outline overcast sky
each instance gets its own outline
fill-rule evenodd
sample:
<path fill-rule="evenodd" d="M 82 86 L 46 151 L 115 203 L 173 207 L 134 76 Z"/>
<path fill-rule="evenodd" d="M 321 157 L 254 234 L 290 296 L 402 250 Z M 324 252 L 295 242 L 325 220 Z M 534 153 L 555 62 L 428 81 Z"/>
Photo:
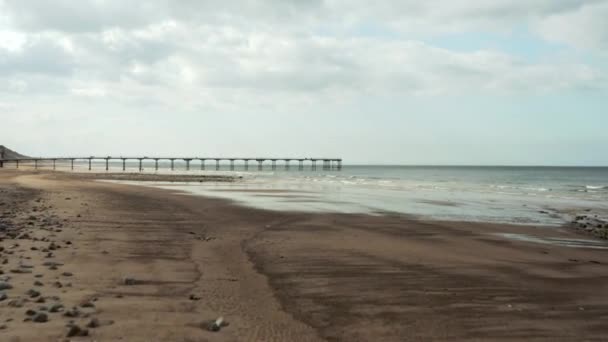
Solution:
<path fill-rule="evenodd" d="M 307 0 L 178 1 L 130 0 L 0 0 L 0 143 L 28 155 L 111 155 L 274 156 L 338 156 L 351 163 L 608 165 L 608 0 Z"/>

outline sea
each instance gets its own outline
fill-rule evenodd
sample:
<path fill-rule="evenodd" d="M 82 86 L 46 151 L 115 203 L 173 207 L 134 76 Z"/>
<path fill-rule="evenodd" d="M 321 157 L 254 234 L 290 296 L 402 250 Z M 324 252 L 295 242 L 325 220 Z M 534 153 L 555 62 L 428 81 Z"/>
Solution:
<path fill-rule="evenodd" d="M 374 215 L 402 214 L 421 219 L 448 220 L 554 226 L 571 222 L 576 215 L 588 214 L 608 221 L 608 167 L 527 167 L 505 166 L 413 166 L 391 165 L 344 165 L 341 170 L 314 170 L 308 165 L 301 172 L 296 162 L 287 171 L 284 165 L 277 165 L 276 170 L 271 170 L 271 165 L 265 164 L 260 172 L 257 163 L 250 164 L 248 170 L 237 164 L 234 171 L 229 171 L 229 165 L 222 164 L 217 171 L 215 163 L 207 162 L 205 170 L 201 170 L 200 162 L 192 162 L 190 170 L 186 170 L 185 162 L 176 161 L 174 171 L 168 162 L 161 161 L 157 172 L 153 161 L 148 160 L 143 163 L 144 173 L 155 173 L 229 175 L 237 178 L 236 182 L 145 182 L 145 185 L 174 190 L 188 194 L 227 199 L 241 205 L 270 210 L 306 212 L 360 213 Z M 105 162 L 93 162 L 93 172 L 105 172 Z M 136 162 L 128 161 L 126 172 L 138 172 L 139 166 Z M 110 162 L 110 172 L 122 172 L 122 163 Z M 76 163 L 76 172 L 88 172 L 88 163 Z M 67 164 L 57 165 L 58 170 L 69 168 Z M 41 168 L 50 168 L 48 163 Z"/>
<path fill-rule="evenodd" d="M 292 164 L 291 171 L 286 171 L 279 165 L 277 170 L 247 171 L 241 168 L 235 171 L 195 170 L 159 171 L 163 173 L 169 172 L 217 174 L 233 175 L 240 178 L 234 183 L 175 183 L 159 182 L 150 185 L 198 195 L 228 199 L 242 205 L 271 210 L 307 212 L 363 213 L 373 215 L 406 214 L 416 218 L 427 219 L 546 225 L 552 226 L 571 221 L 575 215 L 591 212 L 595 215 L 608 218 L 608 167 L 519 167 L 487 166 L 415 166 L 381 165 L 344 165 L 341 171 L 305 170 L 300 172 Z"/>

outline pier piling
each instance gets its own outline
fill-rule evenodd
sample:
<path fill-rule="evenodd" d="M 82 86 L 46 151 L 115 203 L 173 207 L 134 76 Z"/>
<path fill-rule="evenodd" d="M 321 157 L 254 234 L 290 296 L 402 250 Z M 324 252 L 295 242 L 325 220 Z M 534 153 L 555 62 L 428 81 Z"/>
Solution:
<path fill-rule="evenodd" d="M 88 170 L 92 171 L 92 160 L 104 160 L 105 171 L 109 171 L 110 163 L 111 160 L 122 161 L 122 172 L 126 171 L 126 161 L 129 159 L 138 160 L 139 167 L 139 171 L 143 172 L 143 160 L 149 159 L 153 159 L 155 170 L 159 171 L 159 159 L 170 160 L 171 171 L 175 171 L 175 160 L 182 160 L 186 163 L 185 167 L 187 171 L 191 171 L 191 160 L 201 160 L 201 171 L 206 169 L 206 160 L 215 160 L 215 170 L 220 171 L 222 160 L 228 161 L 230 171 L 235 171 L 237 161 L 243 161 L 245 171 L 249 171 L 249 162 L 253 161 L 258 163 L 257 170 L 263 171 L 265 162 L 269 161 L 273 171 L 278 170 L 277 166 L 282 167 L 288 172 L 291 168 L 291 162 L 298 162 L 298 171 L 304 171 L 307 167 L 308 161 L 310 166 L 311 171 L 317 171 L 317 163 L 322 162 L 321 167 L 323 171 L 341 171 L 343 167 L 342 159 L 320 158 L 171 158 L 129 157 L 115 157 L 107 156 L 101 157 L 91 156 L 89 157 L 72 157 L 50 158 L 28 158 L 30 157 L 5 159 L 0 158 L 1 167 L 4 167 L 6 163 L 13 162 L 18 169 L 21 162 L 33 163 L 35 169 L 38 169 L 39 162 L 48 161 L 52 162 L 53 170 L 57 170 L 57 161 L 64 162 L 70 161 L 70 170 L 75 170 L 75 160 L 88 160 Z M 284 161 L 284 166 L 280 165 Z"/>

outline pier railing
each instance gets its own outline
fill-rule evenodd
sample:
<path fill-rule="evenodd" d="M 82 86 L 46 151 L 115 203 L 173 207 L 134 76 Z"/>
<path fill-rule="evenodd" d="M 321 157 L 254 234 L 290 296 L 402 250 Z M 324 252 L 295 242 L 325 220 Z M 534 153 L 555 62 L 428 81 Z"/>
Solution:
<path fill-rule="evenodd" d="M 105 162 L 105 170 L 110 171 L 110 161 L 122 161 L 122 170 L 126 172 L 127 161 L 131 160 L 138 161 L 139 171 L 144 171 L 143 164 L 144 161 L 154 161 L 154 170 L 159 171 L 159 161 L 170 161 L 171 170 L 175 170 L 175 161 L 183 161 L 186 165 L 186 170 L 191 170 L 192 162 L 198 163 L 200 170 L 207 170 L 206 161 L 215 162 L 215 170 L 221 170 L 221 161 L 229 162 L 229 170 L 234 171 L 236 162 L 242 162 L 245 170 L 250 170 L 250 163 L 257 164 L 257 170 L 261 171 L 264 170 L 264 163 L 269 164 L 271 170 L 277 170 L 277 168 L 282 168 L 289 171 L 292 167 L 291 163 L 297 163 L 297 168 L 300 172 L 304 170 L 307 163 L 312 171 L 316 171 L 318 166 L 325 171 L 341 171 L 342 167 L 342 158 L 234 158 L 188 157 L 114 157 L 111 156 L 103 157 L 91 156 L 89 157 L 68 157 L 46 158 L 18 158 L 0 159 L 0 168 L 10 163 L 14 163 L 17 169 L 22 164 L 26 163 L 33 164 L 34 169 L 38 169 L 45 162 L 52 162 L 52 167 L 55 171 L 58 162 L 69 162 L 71 170 L 74 170 L 74 165 L 76 161 L 81 161 L 88 162 L 88 170 L 92 170 L 93 166 L 93 161 L 100 161 Z"/>

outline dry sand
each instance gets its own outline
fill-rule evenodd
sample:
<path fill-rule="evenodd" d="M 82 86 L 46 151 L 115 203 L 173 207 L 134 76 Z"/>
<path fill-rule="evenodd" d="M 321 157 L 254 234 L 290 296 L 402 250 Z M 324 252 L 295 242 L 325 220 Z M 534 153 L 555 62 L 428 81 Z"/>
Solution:
<path fill-rule="evenodd" d="M 607 340 L 608 332 L 608 250 L 572 248 L 507 240 L 491 233 L 524 233 L 541 237 L 582 238 L 567 228 L 542 228 L 471 223 L 416 221 L 404 216 L 384 216 L 282 213 L 239 207 L 227 201 L 191 196 L 160 189 L 106 183 L 62 173 L 37 173 L 0 169 L 0 263 L 0 268 L 12 288 L 2 291 L 8 297 L 0 302 L 0 341 L 61 341 L 67 338 L 70 323 L 88 331 L 89 336 L 68 338 L 77 341 L 299 341 L 541 340 L 554 341 Z M 223 316 L 229 324 L 216 333 L 208 330 L 209 321 Z M 48 322 L 28 321 L 27 310 L 46 313 Z M 41 305 L 49 309 L 57 302 L 65 306 L 62 312 L 43 311 Z M 78 317 L 64 316 L 69 311 L 76 306 Z M 86 328 L 93 318 L 99 327 Z M 32 298 L 30 288 L 41 294 Z M 58 263 L 55 270 L 49 262 Z"/>

